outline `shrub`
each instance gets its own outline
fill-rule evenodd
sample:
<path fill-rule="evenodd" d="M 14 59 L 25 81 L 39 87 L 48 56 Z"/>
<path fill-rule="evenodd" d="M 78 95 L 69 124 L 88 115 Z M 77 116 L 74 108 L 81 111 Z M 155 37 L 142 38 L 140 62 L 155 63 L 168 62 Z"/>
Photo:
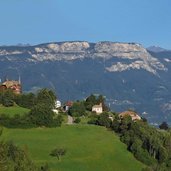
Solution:
<path fill-rule="evenodd" d="M 81 121 L 81 120 L 78 116 L 74 121 L 74 123 L 80 123 Z"/>

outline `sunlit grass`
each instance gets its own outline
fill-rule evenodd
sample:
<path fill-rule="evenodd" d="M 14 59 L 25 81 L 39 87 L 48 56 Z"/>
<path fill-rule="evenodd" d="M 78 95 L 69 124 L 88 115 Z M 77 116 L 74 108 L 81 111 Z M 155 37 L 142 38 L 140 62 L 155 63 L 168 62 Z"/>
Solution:
<path fill-rule="evenodd" d="M 29 151 L 29 153 L 33 160 L 39 165 L 44 163 L 48 163 L 52 171 L 58 171 L 56 170 L 65 171 L 122 171 L 139 171 L 142 169 L 143 165 L 135 159 L 131 153 L 127 151 L 126 147 L 112 131 L 108 131 L 103 127 L 84 125 L 65 125 L 59 128 L 47 128 L 25 129 L 4 129 L 3 138 L 7 140 L 12 140 L 16 144 Z M 58 161 L 57 158 L 52 157 L 49 155 L 51 151 L 58 147 L 62 147 L 67 150 L 66 155 L 62 157 L 61 161 Z"/>

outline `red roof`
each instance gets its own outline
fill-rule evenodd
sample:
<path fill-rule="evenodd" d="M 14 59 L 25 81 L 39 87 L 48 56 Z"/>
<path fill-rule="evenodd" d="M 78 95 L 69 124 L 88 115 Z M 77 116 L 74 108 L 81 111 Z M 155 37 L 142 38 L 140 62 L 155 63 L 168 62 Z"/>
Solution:
<path fill-rule="evenodd" d="M 69 101 L 65 103 L 65 105 L 71 107 L 73 104 L 73 102 L 71 101 Z"/>

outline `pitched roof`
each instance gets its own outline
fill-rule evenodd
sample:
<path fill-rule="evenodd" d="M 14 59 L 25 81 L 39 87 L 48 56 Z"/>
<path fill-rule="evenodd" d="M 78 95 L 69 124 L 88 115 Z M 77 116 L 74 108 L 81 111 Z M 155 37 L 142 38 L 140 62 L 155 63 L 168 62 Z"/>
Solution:
<path fill-rule="evenodd" d="M 2 85 L 7 87 L 8 88 L 12 87 L 13 86 L 20 85 L 19 81 L 16 81 L 12 80 L 10 81 L 6 81 L 2 83 Z"/>
<path fill-rule="evenodd" d="M 100 105 L 94 105 L 93 108 L 102 108 L 102 106 Z"/>
<path fill-rule="evenodd" d="M 68 101 L 64 104 L 67 106 L 71 107 L 73 104 L 73 102 L 72 101 Z"/>
<path fill-rule="evenodd" d="M 141 118 L 136 112 L 132 111 L 125 111 L 119 114 L 120 117 L 131 116 L 132 120 L 140 120 Z"/>
<path fill-rule="evenodd" d="M 102 104 L 101 103 L 99 105 L 95 105 L 91 108 L 102 108 Z"/>

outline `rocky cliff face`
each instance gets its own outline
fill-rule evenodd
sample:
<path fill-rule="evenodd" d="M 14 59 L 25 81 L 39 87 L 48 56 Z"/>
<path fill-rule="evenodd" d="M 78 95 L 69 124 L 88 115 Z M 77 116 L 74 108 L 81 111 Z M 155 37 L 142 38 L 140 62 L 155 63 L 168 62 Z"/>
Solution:
<path fill-rule="evenodd" d="M 79 59 L 83 59 L 87 58 L 108 60 L 111 59 L 119 59 L 115 62 L 111 63 L 111 65 L 106 67 L 106 71 L 111 72 L 121 72 L 126 70 L 135 69 L 143 69 L 156 75 L 158 70 L 167 71 L 167 68 L 156 58 L 150 55 L 145 48 L 143 48 L 140 44 L 130 43 L 125 43 L 103 42 L 95 43 L 81 42 L 65 42 L 61 43 L 52 43 L 41 45 L 29 47 L 29 49 L 20 48 L 20 50 L 14 48 L 9 50 L 6 48 L 0 48 L 0 56 L 6 57 L 6 59 L 13 60 L 18 60 L 14 57 L 20 55 L 26 55 L 30 57 L 26 59 L 30 62 L 51 61 L 60 61 L 62 60 L 67 61 L 71 61 Z M 119 60 L 120 58 L 123 62 L 119 61 Z M 0 60 L 4 60 L 1 57 Z"/>

